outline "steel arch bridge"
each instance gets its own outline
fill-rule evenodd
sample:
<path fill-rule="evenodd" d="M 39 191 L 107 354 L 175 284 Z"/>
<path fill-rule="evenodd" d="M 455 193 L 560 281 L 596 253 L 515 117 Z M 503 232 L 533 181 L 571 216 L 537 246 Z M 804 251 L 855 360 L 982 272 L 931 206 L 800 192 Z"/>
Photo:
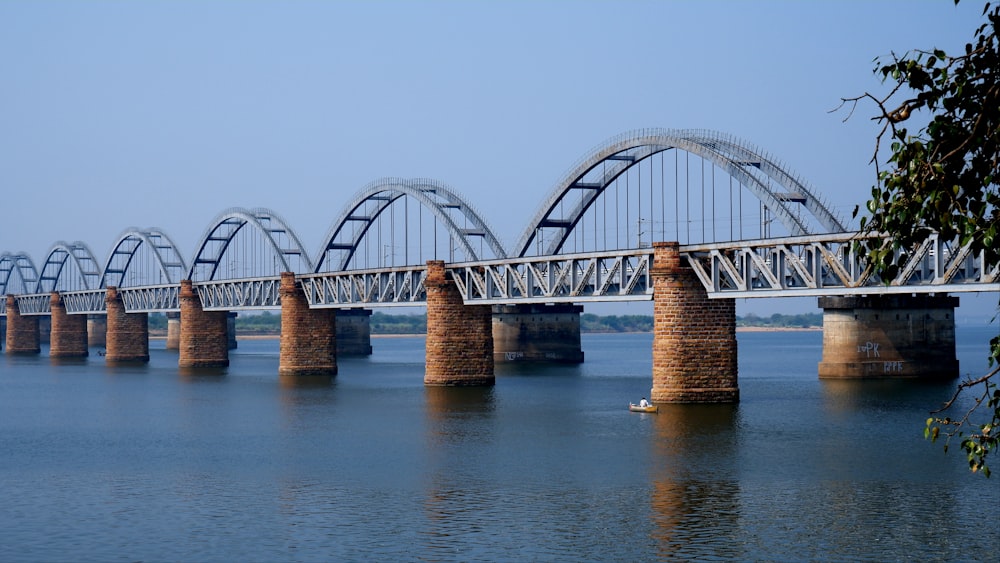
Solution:
<path fill-rule="evenodd" d="M 201 238 L 186 278 L 195 281 L 210 281 L 224 278 L 225 271 L 220 271 L 225 255 L 235 250 L 234 246 L 246 227 L 259 237 L 249 237 L 250 248 L 244 248 L 244 257 L 250 260 L 240 264 L 245 274 L 249 270 L 250 275 L 278 274 L 283 271 L 296 272 L 311 271 L 313 266 L 298 237 L 282 218 L 273 211 L 262 208 L 247 209 L 241 208 L 231 208 L 224 211 L 215 218 Z M 272 261 L 268 264 L 260 261 L 262 254 L 271 254 Z"/>
<path fill-rule="evenodd" d="M 553 255 L 564 252 L 564 245 L 587 211 L 603 193 L 621 177 L 650 157 L 671 150 L 681 150 L 709 161 L 739 181 L 788 231 L 789 236 L 846 232 L 846 228 L 803 180 L 780 164 L 771 156 L 746 142 L 721 133 L 703 130 L 643 129 L 624 133 L 610 139 L 581 158 L 557 183 L 543 202 L 510 254 L 522 257 L 534 254 Z"/>
<path fill-rule="evenodd" d="M 103 312 L 106 287 L 117 286 L 129 312 L 178 311 L 180 280 L 191 279 L 206 310 L 266 309 L 280 306 L 280 272 L 296 273 L 311 307 L 420 306 L 426 297 L 424 246 L 413 254 L 410 239 L 433 236 L 433 252 L 426 258 L 438 260 L 439 242 L 446 244 L 447 269 L 467 302 L 490 304 L 648 300 L 653 296 L 649 276 L 653 252 L 638 236 L 620 244 L 578 249 L 576 239 L 591 218 L 597 233 L 596 203 L 614 191 L 617 206 L 621 184 L 625 184 L 624 213 L 615 208 L 605 230 L 630 224 L 629 212 L 636 211 L 640 230 L 644 200 L 647 214 L 655 205 L 653 155 L 660 155 L 659 182 L 664 183 L 663 153 L 694 155 L 702 160 L 700 212 L 706 213 L 705 161 L 709 163 L 713 183 L 716 167 L 730 176 L 730 200 L 734 178 L 759 208 L 762 220 L 772 218 L 787 230 L 784 236 L 737 237 L 683 242 L 660 231 L 660 240 L 678 240 L 683 260 L 694 270 L 712 298 L 805 296 L 911 292 L 924 293 L 996 291 L 1000 286 L 1000 267 L 956 244 L 932 236 L 913 254 L 897 280 L 878 280 L 852 247 L 864 234 L 849 232 L 809 185 L 768 154 L 743 141 L 716 132 L 695 130 L 643 129 L 616 136 L 583 156 L 559 181 L 538 208 L 515 248 L 506 250 L 481 214 L 451 187 L 432 179 L 381 178 L 355 193 L 327 233 L 313 261 L 287 222 L 269 209 L 230 208 L 217 216 L 203 233 L 192 261 L 186 263 L 174 242 L 159 229 L 127 228 L 119 237 L 101 270 L 86 244 L 57 242 L 39 271 L 25 252 L 0 254 L 0 293 L 16 296 L 21 314 L 48 314 L 50 291 L 61 291 L 70 313 Z M 387 260 L 383 246 L 395 247 L 398 233 L 406 247 L 400 262 Z M 683 197 L 688 207 L 700 204 L 674 186 L 675 213 Z M 378 256 L 371 267 L 371 244 Z M 434 226 L 425 232 L 424 215 Z M 684 170 L 687 183 L 696 175 Z M 660 206 L 669 203 L 661 192 Z M 675 161 L 674 178 L 681 173 Z"/>
<path fill-rule="evenodd" d="M 0 295 L 19 294 L 28 294 L 36 291 L 39 277 L 37 268 L 29 255 L 23 252 L 14 253 L 4 252 L 0 257 Z"/>
<path fill-rule="evenodd" d="M 377 222 L 393 204 L 404 198 L 410 198 L 416 201 L 421 207 L 430 211 L 436 220 L 441 222 L 451 240 L 458 243 L 461 251 L 469 261 L 487 257 L 476 250 L 476 241 L 485 242 L 494 258 L 503 258 L 507 256 L 507 252 L 481 215 L 455 191 L 442 182 L 425 178 L 406 179 L 389 177 L 376 180 L 361 189 L 346 206 L 325 237 L 323 245 L 317 255 L 315 272 L 346 270 L 357 253 L 364 238 L 370 233 Z M 404 227 L 404 233 L 409 231 L 407 223 Z"/>
<path fill-rule="evenodd" d="M 161 284 L 178 284 L 188 272 L 188 268 L 176 244 L 165 232 L 157 228 L 140 229 L 131 227 L 121 233 L 105 263 L 102 273 L 101 288 Z"/>
<path fill-rule="evenodd" d="M 102 277 L 100 269 L 92 251 L 85 243 L 78 241 L 71 243 L 59 241 L 50 250 L 42 267 L 35 293 L 49 293 L 55 291 L 86 290 L 98 288 Z"/>

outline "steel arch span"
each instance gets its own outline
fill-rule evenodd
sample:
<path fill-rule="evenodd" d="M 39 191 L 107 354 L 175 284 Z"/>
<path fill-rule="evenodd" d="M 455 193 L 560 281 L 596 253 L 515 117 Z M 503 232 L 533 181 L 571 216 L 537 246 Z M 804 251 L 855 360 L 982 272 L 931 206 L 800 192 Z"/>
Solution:
<path fill-rule="evenodd" d="M 49 293 L 55 291 L 65 291 L 97 289 L 101 279 L 101 271 L 92 251 L 85 243 L 78 241 L 70 243 L 58 241 L 50 250 L 42 267 L 36 288 L 34 293 Z"/>
<path fill-rule="evenodd" d="M 513 252 L 516 256 L 528 256 L 534 247 L 537 254 L 558 254 L 585 213 L 606 190 L 633 167 L 654 155 L 673 149 L 701 157 L 737 180 L 794 236 L 822 233 L 845 232 L 846 228 L 805 182 L 766 153 L 739 139 L 718 132 L 702 130 L 642 129 L 624 133 L 608 140 L 581 158 L 553 188 L 523 232 Z"/>
<path fill-rule="evenodd" d="M 434 220 L 439 221 L 445 228 L 452 241 L 456 242 L 467 261 L 485 259 L 483 249 L 477 252 L 475 242 L 483 242 L 495 258 L 507 257 L 506 251 L 482 216 L 454 190 L 439 181 L 428 179 L 381 178 L 372 182 L 359 191 L 346 206 L 325 237 L 316 259 L 316 271 L 345 271 L 357 253 L 364 238 L 370 234 L 377 222 L 393 204 L 404 198 L 411 198 L 423 208 L 431 212 Z M 403 230 L 410 230 L 407 223 Z"/>
<path fill-rule="evenodd" d="M 4 252 L 0 257 L 0 295 L 18 295 L 34 293 L 38 285 L 38 271 L 33 261 L 29 255 L 23 252 L 14 253 Z"/>
<path fill-rule="evenodd" d="M 282 218 L 272 211 L 264 208 L 231 208 L 224 211 L 215 218 L 200 240 L 196 253 L 188 271 L 187 279 L 194 281 L 204 281 L 277 275 L 283 272 L 311 272 L 314 268 L 297 236 Z M 232 256 L 231 267 L 241 267 L 240 276 L 233 269 L 228 276 L 220 278 L 220 267 L 228 251 L 241 256 Z"/>
<path fill-rule="evenodd" d="M 177 246 L 169 236 L 158 228 L 139 229 L 135 227 L 128 227 L 119 237 L 107 259 L 103 270 L 101 287 L 121 287 L 141 285 L 178 284 L 188 272 L 188 268 Z"/>

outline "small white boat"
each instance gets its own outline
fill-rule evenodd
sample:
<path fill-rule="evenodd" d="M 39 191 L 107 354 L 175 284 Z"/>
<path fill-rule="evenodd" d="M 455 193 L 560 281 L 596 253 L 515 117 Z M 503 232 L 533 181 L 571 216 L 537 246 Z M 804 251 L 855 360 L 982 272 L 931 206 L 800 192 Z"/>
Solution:
<path fill-rule="evenodd" d="M 650 413 L 654 413 L 658 412 L 658 407 L 654 405 L 645 406 L 645 407 L 630 403 L 629 404 L 629 409 L 631 412 Z"/>

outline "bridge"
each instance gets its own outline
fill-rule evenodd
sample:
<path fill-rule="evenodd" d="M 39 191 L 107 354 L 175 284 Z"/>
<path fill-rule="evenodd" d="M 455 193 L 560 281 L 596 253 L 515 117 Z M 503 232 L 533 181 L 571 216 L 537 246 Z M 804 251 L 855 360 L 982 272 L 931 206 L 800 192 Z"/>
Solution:
<path fill-rule="evenodd" d="M 513 247 L 504 245 L 481 213 L 453 188 L 432 179 L 382 178 L 367 185 L 348 201 L 312 257 L 288 223 L 272 210 L 234 208 L 223 211 L 208 225 L 190 261 L 162 229 L 126 227 L 102 263 L 85 242 L 55 242 L 39 269 L 25 252 L 0 254 L 0 315 L 7 317 L 7 353 L 38 353 L 37 317 L 53 316 L 52 354 L 86 355 L 81 319 L 108 316 L 108 362 L 148 359 L 146 313 L 167 312 L 180 328 L 180 366 L 228 365 L 227 349 L 221 343 L 227 316 L 235 311 L 281 309 L 283 318 L 282 375 L 336 374 L 335 353 L 326 342 L 317 358 L 300 352 L 333 339 L 337 315 L 366 307 L 426 306 L 428 310 L 428 384 L 491 384 L 493 359 L 553 336 L 530 326 L 546 315 L 568 324 L 572 341 L 574 310 L 579 348 L 578 305 L 593 302 L 652 300 L 657 325 L 653 370 L 673 370 L 689 380 L 675 389 L 664 389 L 668 377 L 654 375 L 654 400 L 735 400 L 734 298 L 816 296 L 826 312 L 826 332 L 856 333 L 847 344 L 823 343 L 827 376 L 872 376 L 889 361 L 901 375 L 920 376 L 918 352 L 937 342 L 896 342 L 897 356 L 872 362 L 853 359 L 865 345 L 854 341 L 872 327 L 833 330 L 847 310 L 856 319 L 890 309 L 931 318 L 930 334 L 946 333 L 957 301 L 947 293 L 1000 291 L 1000 268 L 956 243 L 933 235 L 908 253 L 895 279 L 880 279 L 855 249 L 864 234 L 849 231 L 816 190 L 772 156 L 745 141 L 712 131 L 645 129 L 610 138 L 578 160 L 548 192 Z M 697 358 L 707 350 L 724 350 L 728 358 L 721 367 L 707 369 Z M 674 337 L 660 336 L 675 310 L 685 310 Z M 713 328 L 699 337 L 689 325 L 710 319 Z M 681 367 L 663 368 L 678 358 L 677 347 L 691 351 Z M 700 371 L 727 373 L 705 388 Z M 504 335 L 505 325 L 517 324 L 516 336 Z M 455 341 L 472 356 L 457 358 Z"/>

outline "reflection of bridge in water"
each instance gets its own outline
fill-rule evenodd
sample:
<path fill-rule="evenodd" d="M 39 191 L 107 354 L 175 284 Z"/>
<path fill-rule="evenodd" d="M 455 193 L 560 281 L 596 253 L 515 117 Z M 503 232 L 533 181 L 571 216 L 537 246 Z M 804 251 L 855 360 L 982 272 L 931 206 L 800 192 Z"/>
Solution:
<path fill-rule="evenodd" d="M 821 377 L 905 376 L 956 376 L 953 292 L 1000 290 L 999 268 L 956 244 L 933 236 L 908 253 L 908 261 L 894 280 L 879 279 L 854 249 L 857 239 L 808 185 L 776 159 L 742 141 L 713 132 L 654 129 L 631 132 L 609 140 L 580 159 L 550 191 L 513 247 L 504 247 L 481 214 L 452 188 L 434 180 L 386 178 L 370 183 L 347 203 L 312 258 L 290 226 L 275 213 L 264 209 L 229 209 L 211 222 L 189 262 L 168 235 L 160 229 L 126 228 L 102 264 L 85 242 L 56 242 L 39 269 L 27 254 L 6 252 L 0 258 L 0 290 L 9 297 L 0 307 L 7 321 L 7 353 L 39 353 L 38 318 L 52 315 L 51 356 L 86 356 L 89 339 L 105 335 L 108 362 L 148 360 L 148 312 L 168 313 L 170 347 L 178 348 L 181 367 L 227 366 L 231 314 L 241 310 L 282 309 L 281 375 L 335 375 L 337 341 L 358 340 L 360 350 L 370 350 L 365 307 L 426 306 L 428 311 L 427 384 L 492 384 L 495 359 L 583 361 L 579 341 L 580 303 L 653 300 L 655 321 L 653 399 L 660 401 L 736 401 L 735 297 L 817 296 L 826 313 Z"/>

